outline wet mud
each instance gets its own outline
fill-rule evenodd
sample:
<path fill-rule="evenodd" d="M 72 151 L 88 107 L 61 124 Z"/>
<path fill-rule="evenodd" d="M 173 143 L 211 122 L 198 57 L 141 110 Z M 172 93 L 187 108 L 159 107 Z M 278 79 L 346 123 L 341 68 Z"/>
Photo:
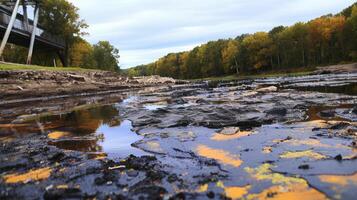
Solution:
<path fill-rule="evenodd" d="M 92 97 L 79 97 L 66 101 L 54 100 L 29 104 L 19 104 L 0 108 L 0 199 L 7 199 L 354 199 L 357 186 L 357 103 L 356 91 L 357 74 L 330 74 L 299 77 L 287 77 L 230 82 L 200 83 L 149 88 L 136 91 Z"/>

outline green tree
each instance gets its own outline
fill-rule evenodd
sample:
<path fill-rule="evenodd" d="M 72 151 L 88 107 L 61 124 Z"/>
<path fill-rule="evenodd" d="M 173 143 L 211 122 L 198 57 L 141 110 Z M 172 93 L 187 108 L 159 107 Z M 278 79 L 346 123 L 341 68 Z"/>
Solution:
<path fill-rule="evenodd" d="M 119 66 L 119 62 L 118 60 L 120 56 L 119 55 L 119 50 L 117 49 L 107 41 L 101 41 L 94 45 L 93 50 L 93 57 L 95 61 L 97 70 L 98 69 L 115 71 L 119 71 L 120 70 Z"/>

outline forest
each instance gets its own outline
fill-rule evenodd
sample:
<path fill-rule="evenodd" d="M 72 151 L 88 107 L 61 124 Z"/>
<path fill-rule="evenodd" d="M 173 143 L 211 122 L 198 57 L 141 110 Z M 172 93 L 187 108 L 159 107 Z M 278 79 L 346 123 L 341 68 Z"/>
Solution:
<path fill-rule="evenodd" d="M 357 3 L 354 4 L 335 15 L 331 14 L 319 17 L 308 22 L 299 22 L 289 27 L 279 26 L 274 28 L 268 32 L 259 32 L 252 34 L 243 34 L 235 38 L 212 41 L 197 47 L 190 51 L 169 54 L 152 63 L 131 68 L 126 71 L 130 76 L 138 76 L 155 75 L 166 76 L 183 79 L 191 79 L 223 76 L 237 74 L 252 74 L 263 73 L 269 71 L 288 71 L 298 69 L 302 70 L 309 67 L 318 66 L 357 61 Z"/>
<path fill-rule="evenodd" d="M 65 0 L 38 0 L 40 7 L 40 12 L 39 23 L 47 32 L 64 39 L 66 44 L 65 53 L 66 56 L 65 61 L 67 66 L 115 71 L 119 71 L 119 50 L 107 41 L 100 41 L 96 44 L 92 45 L 82 37 L 87 36 L 85 29 L 89 27 L 84 20 L 79 17 L 79 9 L 69 2 Z M 27 48 L 26 48 L 10 44 L 6 46 L 4 54 L 4 60 L 8 62 L 19 63 L 25 63 L 27 55 Z M 60 63 L 58 56 L 55 52 L 50 52 L 38 50 L 35 47 L 33 58 L 33 64 L 44 66 L 54 66 L 54 58 L 59 65 Z"/>

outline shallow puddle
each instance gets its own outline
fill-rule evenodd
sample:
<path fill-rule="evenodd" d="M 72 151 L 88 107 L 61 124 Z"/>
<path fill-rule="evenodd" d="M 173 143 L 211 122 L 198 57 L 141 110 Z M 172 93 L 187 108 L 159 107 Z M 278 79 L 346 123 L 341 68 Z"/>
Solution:
<path fill-rule="evenodd" d="M 91 156 L 96 155 L 107 155 L 111 157 L 119 157 L 124 158 L 132 154 L 138 156 L 146 155 L 148 154 L 130 145 L 144 138 L 132 131 L 132 123 L 128 120 L 122 120 L 116 107 L 118 105 L 99 105 L 94 107 L 78 109 L 71 112 L 57 115 L 50 115 L 44 116 L 29 122 L 30 126 L 38 126 L 38 131 L 48 132 L 47 137 L 52 140 L 48 143 L 64 150 L 72 150 L 90 153 Z M 26 127 L 24 126 L 13 126 L 16 127 Z"/>

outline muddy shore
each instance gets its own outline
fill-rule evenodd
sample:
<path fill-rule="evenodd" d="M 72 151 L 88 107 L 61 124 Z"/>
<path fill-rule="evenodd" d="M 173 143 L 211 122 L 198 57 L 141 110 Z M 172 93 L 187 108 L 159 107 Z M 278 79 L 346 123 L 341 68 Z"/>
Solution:
<path fill-rule="evenodd" d="M 39 101 L 31 103 L 16 103 L 0 107 L 0 199 L 222 199 L 285 199 L 289 198 L 314 199 L 354 199 L 357 185 L 357 73 L 318 73 L 310 76 L 294 77 L 283 77 L 238 81 L 179 85 L 171 84 L 101 95 Z"/>

